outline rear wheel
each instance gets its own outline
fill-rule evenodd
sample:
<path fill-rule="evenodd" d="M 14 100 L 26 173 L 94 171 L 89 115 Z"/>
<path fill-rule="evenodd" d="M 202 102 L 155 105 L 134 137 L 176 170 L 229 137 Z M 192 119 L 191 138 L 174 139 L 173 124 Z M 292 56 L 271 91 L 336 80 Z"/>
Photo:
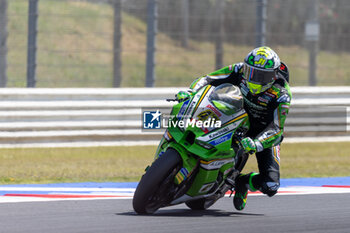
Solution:
<path fill-rule="evenodd" d="M 207 208 L 204 208 L 205 200 L 205 198 L 203 198 L 201 199 L 195 200 L 186 202 L 185 204 L 191 209 L 194 210 L 204 210 Z"/>
<path fill-rule="evenodd" d="M 207 209 L 215 203 L 218 199 L 214 198 L 210 197 L 212 198 L 203 198 L 195 200 L 189 201 L 188 201 L 185 203 L 190 209 L 195 210 L 203 210 Z M 239 150 L 237 160 L 235 164 L 235 170 L 236 170 L 240 171 L 236 173 L 238 176 L 243 169 L 248 159 L 249 155 L 242 150 L 240 152 Z M 236 177 L 235 175 L 234 178 Z"/>
<path fill-rule="evenodd" d="M 180 169 L 182 164 L 181 161 L 181 157 L 176 150 L 170 148 L 159 158 L 153 163 L 142 177 L 138 185 L 134 194 L 133 203 L 133 207 L 135 211 L 139 214 L 149 214 L 153 213 L 161 207 L 167 205 L 171 200 L 171 194 L 170 190 L 174 187 L 174 178 L 177 173 Z"/>
<path fill-rule="evenodd" d="M 209 208 L 211 206 L 216 202 L 216 199 L 202 198 L 201 199 L 193 200 L 194 201 L 189 201 L 185 203 L 190 209 L 195 210 L 205 210 Z"/>

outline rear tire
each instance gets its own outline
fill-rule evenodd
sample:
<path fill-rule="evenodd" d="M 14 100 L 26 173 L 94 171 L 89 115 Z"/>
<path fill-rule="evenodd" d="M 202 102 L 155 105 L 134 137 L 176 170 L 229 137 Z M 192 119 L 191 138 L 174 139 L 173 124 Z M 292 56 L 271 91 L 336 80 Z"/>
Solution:
<path fill-rule="evenodd" d="M 214 204 L 217 200 L 218 199 L 203 198 L 195 200 L 189 201 L 188 201 L 185 203 L 190 209 L 195 210 L 205 210 L 207 209 Z M 244 167 L 247 162 L 249 155 L 241 150 L 241 151 L 237 152 L 239 153 L 237 162 L 236 160 L 235 169 L 238 170 L 240 172 L 242 171 Z"/>
<path fill-rule="evenodd" d="M 180 166 L 182 161 L 180 156 L 176 150 L 169 148 L 160 158 L 156 159 L 146 172 L 142 177 L 138 185 L 134 194 L 133 201 L 133 207 L 136 213 L 141 214 L 149 214 L 153 213 L 161 207 L 165 205 L 170 201 L 167 195 L 170 192 L 167 192 L 173 184 L 173 179 L 174 177 L 181 167 Z"/>
<path fill-rule="evenodd" d="M 186 202 L 185 204 L 191 209 L 194 210 L 204 210 L 207 208 L 204 208 L 205 200 L 205 198 L 203 198 L 201 199 L 195 200 Z"/>
<path fill-rule="evenodd" d="M 203 198 L 202 198 L 200 199 L 189 201 L 185 203 L 190 209 L 195 210 L 205 210 L 209 208 L 211 206 L 217 201 L 213 199 Z"/>

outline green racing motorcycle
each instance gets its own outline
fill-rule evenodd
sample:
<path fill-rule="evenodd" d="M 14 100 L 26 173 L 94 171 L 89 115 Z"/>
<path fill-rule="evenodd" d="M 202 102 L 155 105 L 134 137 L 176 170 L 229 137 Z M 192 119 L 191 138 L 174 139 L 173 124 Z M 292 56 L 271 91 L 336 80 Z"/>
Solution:
<path fill-rule="evenodd" d="M 239 143 L 249 128 L 249 122 L 247 113 L 243 108 L 243 98 L 238 87 L 227 83 L 216 87 L 209 85 L 205 86 L 190 96 L 187 100 L 175 104 L 172 109 L 165 133 L 158 146 L 152 165 L 147 167 L 135 191 L 133 199 L 133 208 L 137 214 L 151 214 L 163 207 L 184 203 L 193 210 L 202 210 L 207 209 L 234 187 L 234 180 L 239 175 L 247 160 L 248 156 L 243 150 Z"/>

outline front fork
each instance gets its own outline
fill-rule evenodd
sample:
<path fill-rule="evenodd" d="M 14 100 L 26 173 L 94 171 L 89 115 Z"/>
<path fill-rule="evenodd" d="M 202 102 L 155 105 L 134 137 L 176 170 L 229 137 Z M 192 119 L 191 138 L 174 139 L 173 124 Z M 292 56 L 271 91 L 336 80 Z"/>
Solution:
<path fill-rule="evenodd" d="M 176 173 L 173 181 L 175 185 L 174 190 L 169 193 L 173 200 L 177 199 L 185 194 L 191 186 L 196 175 L 198 171 L 199 165 L 199 160 L 193 157 L 188 155 L 188 151 L 175 141 L 168 138 L 167 131 L 166 131 L 157 149 L 155 156 L 155 160 L 162 156 L 167 149 L 171 148 L 177 151 L 181 157 L 182 161 L 182 166 L 180 170 Z"/>
<path fill-rule="evenodd" d="M 184 181 L 188 179 L 191 176 L 198 166 L 198 160 L 192 156 L 189 156 L 188 151 L 183 147 L 171 138 L 171 135 L 166 132 L 168 131 L 165 131 L 164 135 L 161 140 L 155 154 L 154 160 L 155 160 L 162 156 L 165 151 L 169 148 L 171 148 L 177 151 L 181 157 L 182 159 L 182 167 L 178 173 L 176 175 L 174 180 L 175 184 L 179 185 Z"/>

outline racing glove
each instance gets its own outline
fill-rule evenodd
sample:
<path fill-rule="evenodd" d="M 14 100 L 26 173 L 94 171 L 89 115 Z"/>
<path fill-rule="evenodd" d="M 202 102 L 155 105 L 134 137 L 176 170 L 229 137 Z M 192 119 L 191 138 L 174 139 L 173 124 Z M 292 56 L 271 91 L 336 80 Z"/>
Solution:
<path fill-rule="evenodd" d="M 247 137 L 241 140 L 241 144 L 245 152 L 251 154 L 262 151 L 263 149 L 263 148 L 260 142 L 256 139 L 254 140 L 249 137 Z"/>
<path fill-rule="evenodd" d="M 179 91 L 175 96 L 175 97 L 178 102 L 182 102 L 190 98 L 192 93 L 189 91 Z"/>

